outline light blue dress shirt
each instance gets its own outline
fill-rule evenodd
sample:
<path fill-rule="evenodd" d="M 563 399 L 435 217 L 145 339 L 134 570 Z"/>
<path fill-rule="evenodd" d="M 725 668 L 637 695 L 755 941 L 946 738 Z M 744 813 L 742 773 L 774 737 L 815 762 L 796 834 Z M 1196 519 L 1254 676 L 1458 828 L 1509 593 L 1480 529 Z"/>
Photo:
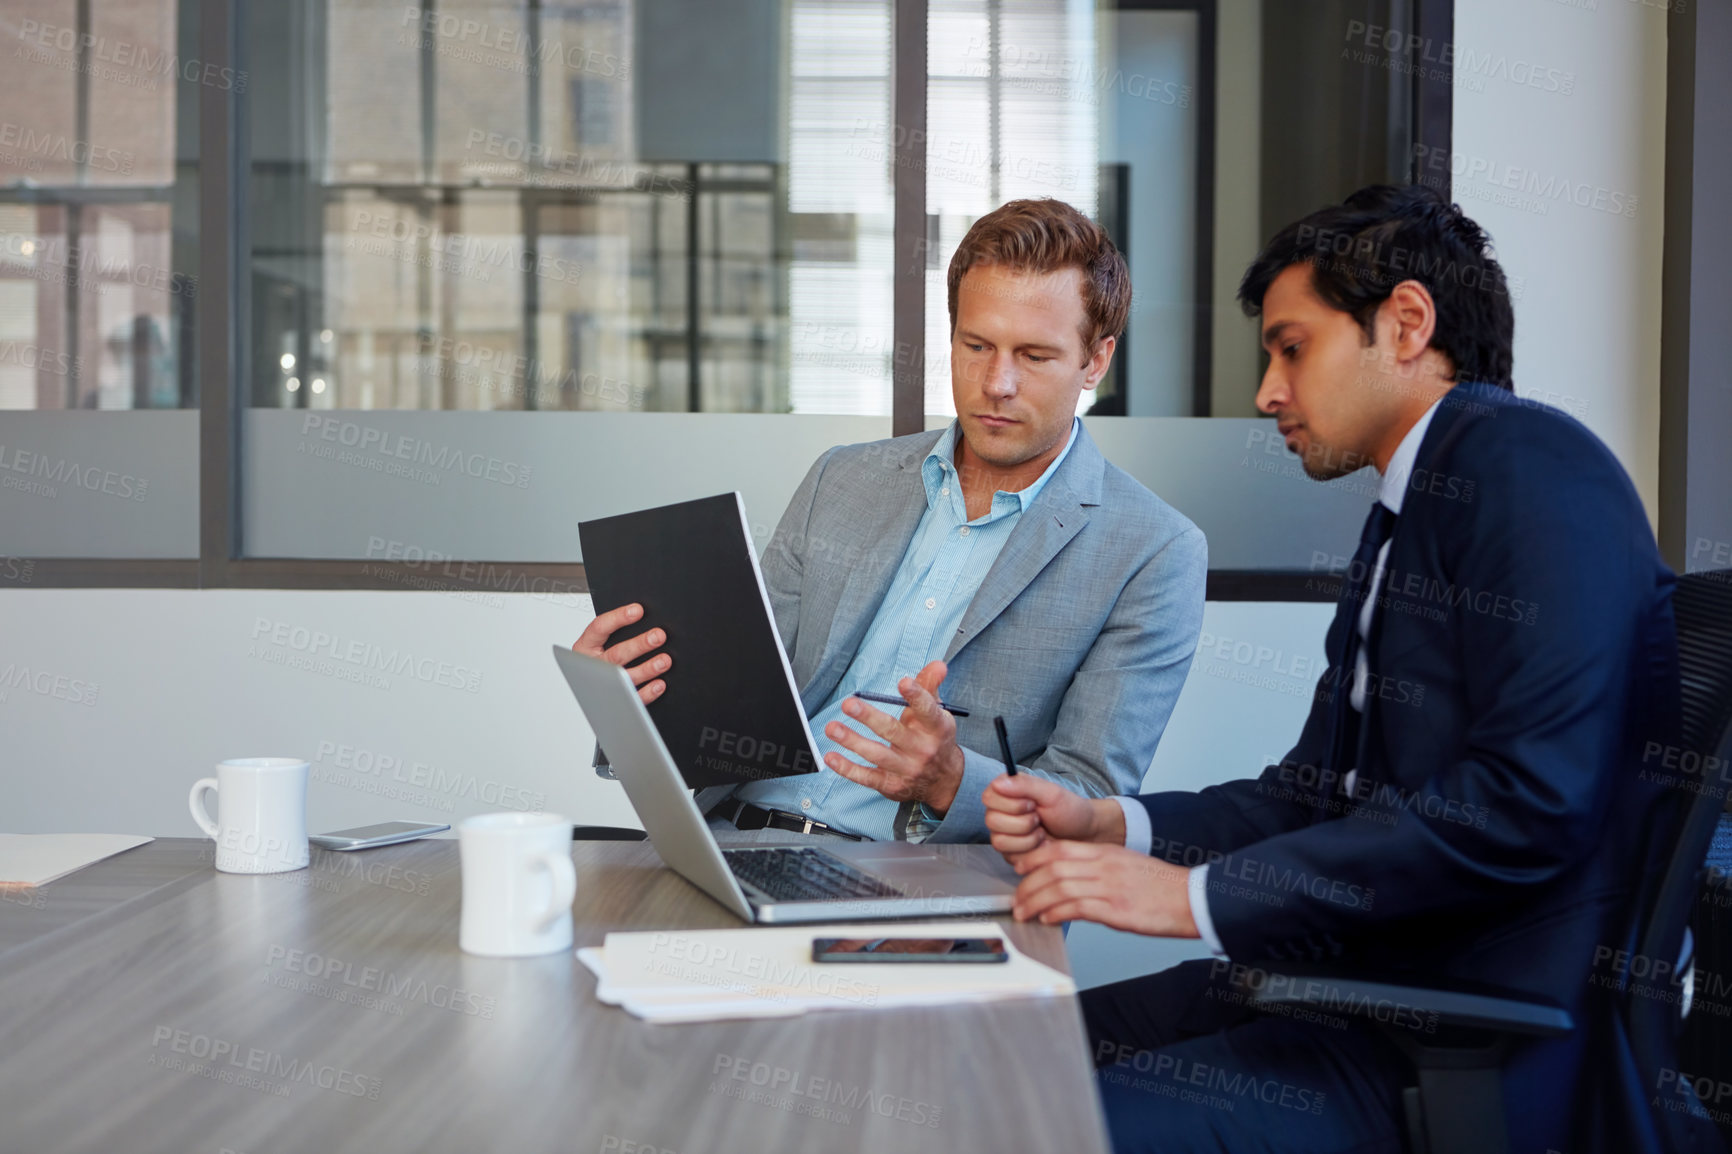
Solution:
<path fill-rule="evenodd" d="M 863 759 L 826 737 L 825 726 L 836 718 L 873 741 L 882 740 L 842 712 L 841 701 L 858 690 L 898 695 L 897 682 L 943 656 L 977 591 L 1018 522 L 1074 447 L 1079 423 L 1075 419 L 1065 449 L 1033 483 L 1017 493 L 996 492 L 989 512 L 970 521 L 953 458 L 958 426 L 939 439 L 920 466 L 928 504 L 896 574 L 856 654 L 826 705 L 810 719 L 820 759 L 833 750 L 857 764 Z M 783 810 L 876 840 L 892 840 L 899 804 L 822 766 L 818 773 L 745 784 L 732 796 L 762 807 Z M 916 841 L 936 823 L 910 821 L 909 838 Z M 895 706 L 876 706 L 894 714 Z"/>

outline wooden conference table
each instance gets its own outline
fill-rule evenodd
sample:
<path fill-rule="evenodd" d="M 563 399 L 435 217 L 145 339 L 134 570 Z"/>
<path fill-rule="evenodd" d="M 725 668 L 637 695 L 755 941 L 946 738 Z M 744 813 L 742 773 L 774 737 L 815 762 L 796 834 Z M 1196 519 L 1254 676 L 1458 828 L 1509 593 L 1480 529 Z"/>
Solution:
<path fill-rule="evenodd" d="M 475 958 L 458 951 L 459 881 L 456 841 L 435 839 L 349 855 L 314 851 L 310 869 L 265 877 L 217 874 L 209 840 L 160 839 L 38 889 L 0 894 L 0 1152 L 220 1154 L 545 1151 L 635 1154 L 783 1151 L 1105 1151 L 1084 1031 L 1073 999 L 1044 999 L 930 1010 L 840 1010 L 791 1018 L 653 1027 L 594 999 L 595 978 L 569 954 L 510 960 Z M 665 868 L 647 843 L 579 842 L 572 848 L 579 881 L 574 909 L 577 945 L 600 944 L 608 930 L 737 927 L 736 918 Z M 1064 943 L 1057 928 L 1007 924 L 1008 934 L 1031 956 L 1065 969 Z M 945 847 L 964 860 L 997 863 L 988 847 Z"/>

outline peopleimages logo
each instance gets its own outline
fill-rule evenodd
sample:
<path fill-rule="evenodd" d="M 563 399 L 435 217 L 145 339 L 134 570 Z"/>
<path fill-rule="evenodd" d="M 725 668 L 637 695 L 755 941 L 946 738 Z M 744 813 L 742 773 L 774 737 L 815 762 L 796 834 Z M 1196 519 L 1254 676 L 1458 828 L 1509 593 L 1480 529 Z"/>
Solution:
<path fill-rule="evenodd" d="M 314 778 L 394 797 L 405 791 L 395 791 L 389 782 L 430 791 L 438 797 L 426 797 L 422 804 L 432 803 L 447 811 L 454 809 L 451 799 L 466 800 L 491 807 L 528 811 L 544 811 L 547 796 L 460 771 L 442 769 L 422 761 L 323 739 L 318 745 L 312 769 Z"/>
<path fill-rule="evenodd" d="M 437 482 L 444 475 L 457 474 L 519 488 L 528 488 L 533 466 L 462 450 L 406 435 L 389 433 L 377 427 L 335 417 L 309 413 L 304 418 L 299 451 L 385 472 L 397 471 L 418 480 Z M 357 451 L 339 455 L 334 448 L 323 452 L 316 440 Z M 363 452 L 377 455 L 363 458 Z"/>
<path fill-rule="evenodd" d="M 264 642 L 307 659 L 337 662 L 361 675 L 374 674 L 406 675 L 421 682 L 476 693 L 481 689 L 482 671 L 418 655 L 411 651 L 383 647 L 371 642 L 342 638 L 335 634 L 260 617 L 255 619 L 251 634 L 253 642 Z M 389 688 L 388 683 L 377 687 Z"/>
<path fill-rule="evenodd" d="M 581 188 L 602 187 L 639 192 L 670 199 L 684 200 L 693 194 L 690 180 L 655 171 L 654 165 L 622 161 L 614 157 L 559 149 L 518 136 L 472 128 L 466 137 L 465 152 L 472 154 L 478 150 L 495 162 L 475 161 L 465 166 L 474 176 L 495 172 L 515 179 L 521 171 L 519 165 L 527 166 L 529 183 L 539 187 Z"/>
<path fill-rule="evenodd" d="M 1269 1078 L 1264 1078 L 1147 1049 L 1134 1050 L 1127 1044 L 1117 1044 L 1105 1039 L 1097 1047 L 1095 1058 L 1101 1079 L 1106 1083 L 1232 1113 L 1240 1101 L 1249 1099 L 1303 1113 L 1322 1114 L 1327 1097 L 1324 1092 Z"/>
<path fill-rule="evenodd" d="M 0 486 L 51 498 L 58 494 L 57 485 L 67 485 L 124 499 L 143 500 L 148 492 L 149 481 L 135 476 L 59 458 L 53 458 L 41 453 L 0 444 L 0 479 Z"/>
<path fill-rule="evenodd" d="M 1689 561 L 1691 571 L 1701 568 L 1719 568 L 1732 567 L 1732 542 L 1718 541 L 1703 537 L 1699 537 L 1694 540 Z"/>
<path fill-rule="evenodd" d="M 55 161 L 122 175 L 132 175 L 135 165 L 135 155 L 128 151 L 102 146 L 56 134 L 44 133 L 7 121 L 0 121 L 0 149 L 6 150 L 0 157 L 19 167 L 34 170 L 42 168 L 45 161 Z"/>
<path fill-rule="evenodd" d="M 75 28 L 22 18 L 17 36 L 25 45 L 14 54 L 29 61 L 67 70 L 80 71 L 124 86 L 153 88 L 159 79 L 176 78 L 241 94 L 247 90 L 248 72 L 181 57 L 166 47 L 147 45 L 121 39 L 78 32 Z M 50 51 L 73 55 L 56 57 Z"/>
<path fill-rule="evenodd" d="M 661 973 L 671 973 L 668 964 L 681 963 L 690 968 L 678 975 L 684 980 L 786 1000 L 787 990 L 798 994 L 814 994 L 858 1005 L 877 1005 L 881 988 L 842 971 L 856 967 L 809 967 L 789 962 L 755 951 L 745 951 L 681 933 L 656 933 L 651 941 L 652 968 Z"/>
<path fill-rule="evenodd" d="M 22 559 L 14 557 L 0 557 L 0 581 L 22 584 L 29 584 L 32 580 L 35 563 L 35 559 Z"/>
<path fill-rule="evenodd" d="M 30 270 L 25 274 L 38 280 L 64 284 L 75 274 L 80 292 L 104 292 L 112 284 L 126 283 L 137 287 L 162 291 L 178 297 L 191 298 L 197 294 L 197 277 L 175 274 L 171 269 L 143 261 L 135 261 L 124 251 L 112 251 L 114 247 L 100 244 L 69 244 L 64 238 L 35 236 L 14 232 L 0 233 L 0 259 L 11 258 L 7 263 L 22 263 Z"/>
<path fill-rule="evenodd" d="M 1375 894 L 1375 889 L 1310 873 L 1302 869 L 1284 868 L 1239 853 L 1225 855 L 1220 861 L 1212 863 L 1208 879 L 1210 893 L 1221 892 L 1277 906 L 1284 904 L 1279 893 L 1298 893 L 1353 909 L 1371 910 Z M 1246 885 L 1231 885 L 1241 881 Z"/>
<path fill-rule="evenodd" d="M 413 263 L 487 281 L 495 271 L 506 273 L 531 273 L 541 279 L 575 285 L 582 280 L 582 265 L 551 252 L 528 253 L 519 239 L 491 238 L 444 230 L 428 222 L 413 222 L 394 213 L 377 213 L 363 209 L 354 213 L 348 247 L 356 249 L 355 239 L 375 238 L 380 244 L 359 248 L 366 255 L 388 257 L 398 255 L 391 244 L 425 246 L 425 255 L 409 248 L 406 255 Z"/>
<path fill-rule="evenodd" d="M 226 1082 L 240 1079 L 242 1084 L 287 1098 L 293 1084 L 298 1083 L 361 1098 L 377 1101 L 383 1082 L 379 1077 L 358 1074 L 343 1067 L 301 1060 L 279 1052 L 242 1045 L 228 1039 L 168 1026 L 158 1026 L 153 1029 L 151 1063 L 169 1069 L 201 1074 Z M 275 1086 L 260 1086 L 244 1080 L 247 1074 L 281 1080 Z M 191 1064 L 177 1056 L 193 1059 Z"/>
<path fill-rule="evenodd" d="M 1484 91 L 1486 81 L 1496 80 L 1555 94 L 1570 95 L 1575 91 L 1576 73 L 1488 50 L 1483 53 L 1445 41 L 1353 19 L 1348 21 L 1342 58 L 1359 63 L 1379 63 L 1400 74 L 1413 74 L 1439 80 L 1447 78 L 1474 91 Z"/>
<path fill-rule="evenodd" d="M 1142 73 L 1103 68 L 1091 57 L 1069 55 L 1044 44 L 1023 46 L 1004 41 L 998 48 L 999 82 L 1025 94 L 1061 95 L 1073 100 L 1091 98 L 1095 102 L 1111 91 L 1131 98 L 1185 109 L 1190 107 L 1194 92 L 1190 85 Z M 988 76 L 992 48 L 990 40 L 977 36 L 972 37 L 965 52 L 968 58 L 987 57 L 988 61 L 963 66 L 967 75 Z"/>
<path fill-rule="evenodd" d="M 712 1092 L 717 1092 L 717 1084 L 741 1083 L 760 1088 L 773 1095 L 783 1095 L 792 1106 L 803 1098 L 847 1111 L 866 1112 L 927 1128 L 940 1128 L 943 1110 L 940 1105 L 880 1091 L 870 1086 L 844 1082 L 735 1055 L 717 1054 L 712 1067 Z M 779 1106 L 780 1102 L 773 1099 L 762 1104 Z"/>
<path fill-rule="evenodd" d="M 4 703 L 14 691 L 27 692 L 77 705 L 96 706 L 100 687 L 97 683 L 70 676 L 15 663 L 0 667 L 0 704 Z"/>
<path fill-rule="evenodd" d="M 63 377 L 82 374 L 83 359 L 64 351 L 28 342 L 16 341 L 0 342 L 0 366 L 8 365 Z"/>
<path fill-rule="evenodd" d="M 1640 202 L 1638 195 L 1557 174 L 1510 164 L 1499 160 L 1416 143 L 1412 147 L 1412 158 L 1419 175 L 1416 182 L 1431 187 L 1444 188 L 1444 174 L 1472 184 L 1481 184 L 1498 191 L 1506 190 L 1529 203 L 1512 204 L 1544 216 L 1551 204 L 1561 202 L 1611 215 L 1634 218 Z M 1466 191 L 1458 185 L 1453 190 L 1459 195 Z"/>
<path fill-rule="evenodd" d="M 357 966 L 353 961 L 274 944 L 267 949 L 265 967 L 274 970 L 280 963 L 284 973 L 302 975 L 315 981 L 361 993 L 377 994 L 389 999 L 409 1001 L 467 1016 L 491 1019 L 496 1015 L 497 998 L 464 989 L 373 966 Z M 313 987 L 304 991 L 329 996 L 335 992 Z M 340 996 L 331 1000 L 346 1000 Z"/>
<path fill-rule="evenodd" d="M 1342 988 L 1330 979 L 1288 974 L 1218 958 L 1211 963 L 1211 976 L 1217 979 L 1224 978 L 1234 990 L 1253 994 L 1303 991 L 1307 1004 L 1330 1011 L 1367 1017 L 1382 1024 L 1434 1034 L 1440 1022 L 1437 1011 L 1420 1009 L 1402 1001 L 1380 996 L 1375 997 L 1355 989 Z"/>
<path fill-rule="evenodd" d="M 624 80 L 630 75 L 630 60 L 578 44 L 569 47 L 556 38 L 536 44 L 525 30 L 415 7 L 406 7 L 400 25 L 414 30 L 399 35 L 399 43 L 420 48 L 433 48 L 442 57 L 464 60 L 529 75 L 539 75 L 543 67 L 552 64 L 571 72 Z M 504 59 L 484 57 L 479 50 L 504 53 Z"/>

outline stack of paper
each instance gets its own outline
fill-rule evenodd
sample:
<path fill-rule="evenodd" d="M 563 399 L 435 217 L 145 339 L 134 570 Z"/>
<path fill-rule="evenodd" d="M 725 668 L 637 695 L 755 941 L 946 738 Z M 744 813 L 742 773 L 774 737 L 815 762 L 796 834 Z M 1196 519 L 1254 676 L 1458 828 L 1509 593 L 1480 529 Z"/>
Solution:
<path fill-rule="evenodd" d="M 0 834 L 0 885 L 36 886 L 45 884 L 108 857 L 154 840 L 147 836 L 104 834 Z"/>
<path fill-rule="evenodd" d="M 1076 992 L 1072 978 L 1020 953 L 996 922 L 937 922 L 722 930 L 610 933 L 601 948 L 579 949 L 576 956 L 598 976 L 597 998 L 649 1021 L 661 1023 L 800 1015 L 810 1010 L 944 1005 L 1036 996 L 1067 996 Z M 817 938 L 1001 938 L 1010 957 L 1005 963 L 813 963 L 811 942 Z"/>

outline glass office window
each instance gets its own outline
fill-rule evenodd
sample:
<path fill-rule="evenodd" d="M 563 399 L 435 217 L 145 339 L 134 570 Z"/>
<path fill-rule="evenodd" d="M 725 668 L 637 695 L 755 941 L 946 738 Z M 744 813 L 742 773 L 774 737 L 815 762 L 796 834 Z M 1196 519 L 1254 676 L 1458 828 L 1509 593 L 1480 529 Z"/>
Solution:
<path fill-rule="evenodd" d="M 193 112 L 179 68 L 181 12 L 174 0 L 118 0 L 81 4 L 71 0 L 31 0 L 8 6 L 6 67 L 0 70 L 0 409 L 172 409 L 193 402 L 191 367 L 185 350 L 196 294 L 196 214 L 189 211 Z"/>
<path fill-rule="evenodd" d="M 838 3 L 810 0 L 792 8 L 792 78 L 789 133 L 790 283 L 790 391 L 795 411 L 890 415 L 892 268 L 891 14 L 889 4 L 866 0 Z"/>
<path fill-rule="evenodd" d="M 301 0 L 249 9 L 245 39 L 258 73 L 248 136 L 250 294 L 241 445 L 241 553 L 248 558 L 392 559 L 399 552 L 510 561 L 577 561 L 576 519 L 736 487 L 751 495 L 755 535 L 766 540 L 784 491 L 829 444 L 886 436 L 891 412 L 892 166 L 882 143 L 890 117 L 890 0 L 428 0 L 413 7 L 383 0 Z"/>
<path fill-rule="evenodd" d="M 192 339 L 198 300 L 197 105 L 201 84 L 235 84 L 234 74 L 204 73 L 196 57 L 197 6 L 172 0 L 14 0 L 0 18 L 0 269 L 0 440 L 0 555 L 91 558 L 187 558 L 197 556 L 197 414 Z"/>
<path fill-rule="evenodd" d="M 10 0 L 0 28 L 0 315 L 0 556 L 185 558 L 198 553 L 198 462 L 240 466 L 222 486 L 239 530 L 207 539 L 211 555 L 237 550 L 256 582 L 301 559 L 368 560 L 405 544 L 453 557 L 571 562 L 573 519 L 734 486 L 752 494 L 755 538 L 818 451 L 887 433 L 892 377 L 918 350 L 893 348 L 892 296 L 924 290 L 928 410 L 943 420 L 950 408 L 944 265 L 972 221 L 1012 196 L 1058 195 L 1099 218 L 1128 254 L 1138 295 L 1113 373 L 1084 407 L 1092 414 L 1249 416 L 1262 354 L 1231 297 L 1240 270 L 1273 226 L 1364 183 L 1409 179 L 1420 124 L 1432 149 L 1447 146 L 1447 85 L 1340 54 L 1340 30 L 1373 23 L 1398 30 L 1436 8 L 1370 0 L 930 0 L 928 27 L 894 60 L 890 0 L 291 0 L 224 7 L 242 37 L 201 59 L 199 0 Z M 200 294 L 198 113 L 238 94 L 235 167 L 207 167 L 203 194 L 237 220 L 240 283 L 230 283 L 225 235 Z M 925 231 L 915 215 L 893 236 L 892 177 L 899 169 L 891 80 L 926 58 Z M 241 402 L 236 446 L 220 421 L 200 435 L 198 375 Z M 1152 479 L 1154 438 L 1125 427 L 1114 459 Z M 893 278 L 893 253 L 924 250 L 925 280 Z M 1233 442 L 1263 431 L 1221 423 L 1186 434 Z M 672 466 L 646 478 L 641 463 L 658 452 Z M 206 126 L 226 146 L 229 126 L 220 114 Z M 241 580 L 217 563 L 200 580 Z"/>
<path fill-rule="evenodd" d="M 321 0 L 253 9 L 249 39 L 261 73 L 251 132 L 253 314 L 248 396 L 258 408 L 889 414 L 891 243 L 890 166 L 861 143 L 889 122 L 890 12 L 889 0 L 757 0 L 713 6 L 658 0 L 436 0 L 415 7 L 375 0 Z"/>
<path fill-rule="evenodd" d="M 949 328 L 945 275 L 952 253 L 975 220 L 1010 199 L 1050 197 L 1065 201 L 1102 223 L 1129 259 L 1135 294 L 1133 311 L 1112 371 L 1099 389 L 1082 397 L 1078 412 L 1147 416 L 1193 415 L 1192 342 L 1199 286 L 1195 276 L 1198 80 L 1200 12 L 1048 0 L 933 0 L 929 9 L 927 207 L 937 251 L 929 263 L 927 293 L 927 413 L 954 415 L 948 366 Z"/>

